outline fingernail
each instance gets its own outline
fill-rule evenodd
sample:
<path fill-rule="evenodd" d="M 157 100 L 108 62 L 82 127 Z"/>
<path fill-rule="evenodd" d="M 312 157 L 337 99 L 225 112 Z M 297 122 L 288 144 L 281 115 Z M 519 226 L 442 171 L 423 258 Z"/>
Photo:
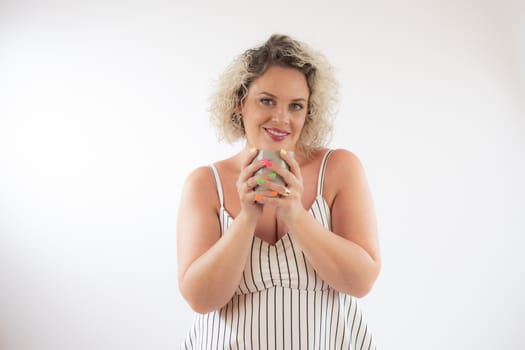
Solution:
<path fill-rule="evenodd" d="M 272 172 L 268 174 L 269 178 L 271 179 L 275 179 L 277 175 L 275 172 Z"/>
<path fill-rule="evenodd" d="M 265 180 L 261 178 L 259 178 L 258 180 L 257 178 L 257 182 L 260 186 L 261 185 L 265 183 Z"/>
<path fill-rule="evenodd" d="M 270 193 L 274 196 L 277 196 L 278 194 L 278 192 L 277 191 L 273 191 Z"/>
<path fill-rule="evenodd" d="M 273 163 L 269 160 L 267 158 L 263 158 L 262 160 L 261 158 L 261 163 L 265 165 L 266 167 L 271 168 L 273 165 Z"/>
<path fill-rule="evenodd" d="M 254 197 L 255 201 L 259 201 L 263 198 L 259 195 L 255 195 L 255 199 Z"/>
<path fill-rule="evenodd" d="M 287 153 L 288 152 L 284 149 L 281 149 L 280 152 L 281 155 L 286 155 Z"/>

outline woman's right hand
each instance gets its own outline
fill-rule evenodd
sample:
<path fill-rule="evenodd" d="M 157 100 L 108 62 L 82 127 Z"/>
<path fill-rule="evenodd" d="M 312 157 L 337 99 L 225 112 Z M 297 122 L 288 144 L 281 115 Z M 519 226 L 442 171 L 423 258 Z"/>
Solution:
<path fill-rule="evenodd" d="M 249 219 L 257 220 L 262 212 L 263 205 L 256 201 L 257 192 L 253 189 L 258 186 L 257 181 L 258 177 L 254 176 L 255 172 L 264 167 L 264 163 L 260 162 L 253 162 L 258 153 L 257 149 L 253 148 L 246 151 L 246 155 L 243 160 L 239 177 L 236 184 L 239 195 L 240 207 L 240 214 L 248 215 Z"/>

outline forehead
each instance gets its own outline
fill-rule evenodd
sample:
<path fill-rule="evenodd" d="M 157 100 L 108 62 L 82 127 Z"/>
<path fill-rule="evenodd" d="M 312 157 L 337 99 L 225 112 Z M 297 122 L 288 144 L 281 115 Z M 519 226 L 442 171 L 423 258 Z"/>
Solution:
<path fill-rule="evenodd" d="M 249 93 L 254 94 L 258 94 L 264 92 L 269 93 L 281 98 L 298 99 L 300 98 L 307 99 L 309 95 L 309 89 L 305 75 L 299 70 L 292 68 L 276 66 L 272 66 L 266 70 L 263 74 L 251 83 L 249 89 Z"/>

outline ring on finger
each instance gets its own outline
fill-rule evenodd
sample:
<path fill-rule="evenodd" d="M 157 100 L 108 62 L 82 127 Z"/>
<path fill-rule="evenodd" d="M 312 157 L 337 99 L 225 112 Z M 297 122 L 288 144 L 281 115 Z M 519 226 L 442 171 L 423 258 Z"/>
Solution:
<path fill-rule="evenodd" d="M 290 195 L 291 191 L 290 192 L 289 188 L 286 187 L 285 190 L 286 191 L 282 194 L 280 194 L 284 197 L 288 197 Z"/>

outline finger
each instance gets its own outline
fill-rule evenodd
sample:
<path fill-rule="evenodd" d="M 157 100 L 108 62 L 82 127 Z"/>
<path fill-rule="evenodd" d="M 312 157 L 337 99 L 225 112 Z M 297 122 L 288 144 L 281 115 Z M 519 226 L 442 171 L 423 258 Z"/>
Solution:
<path fill-rule="evenodd" d="M 265 184 L 268 183 L 268 179 L 267 176 L 263 175 L 261 176 L 254 176 L 248 179 L 247 180 L 245 183 L 246 188 L 251 191 L 255 190 L 257 187 Z"/>
<path fill-rule="evenodd" d="M 292 191 L 287 192 L 285 187 L 281 194 L 277 191 L 255 191 L 255 201 L 260 204 L 276 206 L 281 206 L 285 203 L 290 203 L 290 199 L 298 200 L 296 199 Z M 285 193 L 289 193 L 288 195 Z"/>
<path fill-rule="evenodd" d="M 255 191 L 254 194 L 254 200 L 256 203 L 265 204 L 278 204 L 278 200 L 277 202 L 276 199 L 279 199 L 279 193 L 276 191 L 271 191 L 267 190 L 269 191 Z"/>
<path fill-rule="evenodd" d="M 262 192 L 267 191 L 275 191 L 279 192 L 280 188 L 281 190 L 282 185 L 276 183 L 271 179 L 270 178 L 271 173 L 269 174 L 254 177 L 249 180 L 249 183 L 252 184 L 256 191 Z"/>
<path fill-rule="evenodd" d="M 251 176 L 252 176 L 260 169 L 267 167 L 266 163 L 265 163 L 261 161 L 257 161 L 254 159 L 251 164 L 247 165 L 243 170 Z"/>
<path fill-rule="evenodd" d="M 279 197 L 283 198 L 292 196 L 291 195 L 293 190 L 285 186 L 269 182 L 268 181 L 265 185 L 264 183 L 264 188 L 258 187 L 260 188 L 255 188 L 255 192 L 259 194 L 264 197 L 271 197 L 269 198 Z M 293 192 L 296 193 L 297 191 Z"/>
<path fill-rule="evenodd" d="M 267 175 L 272 179 L 275 179 L 278 175 L 286 185 L 290 187 L 291 186 L 297 186 L 300 184 L 301 180 L 296 175 L 291 172 L 286 168 L 279 165 L 274 165 L 272 168 L 272 172 Z"/>
<path fill-rule="evenodd" d="M 251 181 L 250 180 L 252 179 L 248 179 L 245 183 L 244 181 L 245 187 L 244 185 L 245 189 L 243 189 L 247 192 L 253 191 L 254 189 L 254 187 Z"/>
<path fill-rule="evenodd" d="M 239 193 L 245 193 L 251 191 L 255 186 L 256 188 L 256 180 L 253 176 L 253 172 L 248 169 L 248 171 L 246 168 L 241 171 L 236 183 L 237 189 Z"/>
<path fill-rule="evenodd" d="M 289 197 L 291 193 L 291 191 L 287 186 L 284 190 L 284 192 L 280 194 L 283 197 Z"/>
<path fill-rule="evenodd" d="M 256 156 L 258 152 L 251 149 L 246 159 L 245 166 L 244 164 L 240 175 L 239 178 L 242 181 L 246 181 L 251 177 L 259 170 L 267 166 L 264 162 L 260 161 L 256 161 Z M 250 162 L 247 165 L 246 162 Z"/>
<path fill-rule="evenodd" d="M 283 149 L 279 152 L 280 157 L 287 163 L 287 164 L 291 173 L 299 177 L 300 173 L 300 168 L 298 163 L 295 159 L 295 158 L 290 155 L 290 153 Z"/>
<path fill-rule="evenodd" d="M 242 163 L 242 168 L 244 168 L 251 164 L 258 153 L 258 150 L 255 148 L 250 148 L 252 149 L 248 149 Z"/>

